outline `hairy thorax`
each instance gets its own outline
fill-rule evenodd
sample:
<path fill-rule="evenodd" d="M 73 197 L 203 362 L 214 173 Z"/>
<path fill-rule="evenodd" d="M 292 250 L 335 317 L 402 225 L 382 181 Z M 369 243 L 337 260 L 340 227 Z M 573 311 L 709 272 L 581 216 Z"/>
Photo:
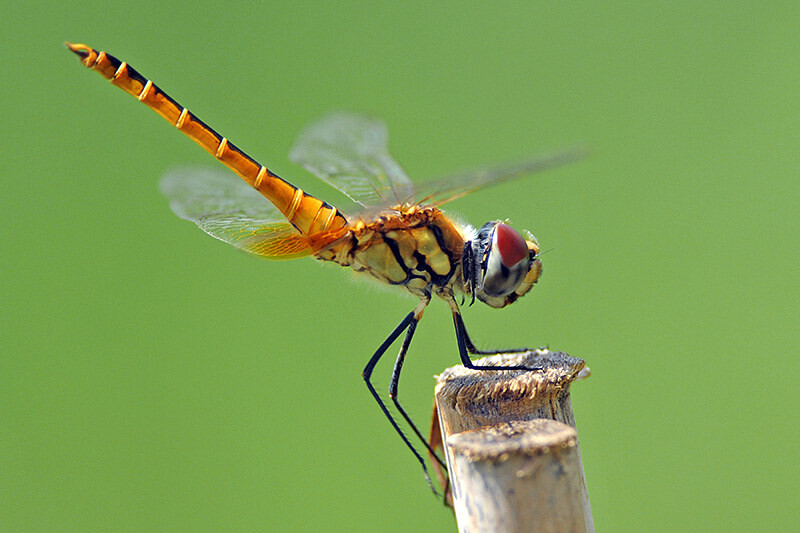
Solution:
<path fill-rule="evenodd" d="M 461 258 L 465 239 L 460 229 L 438 209 L 433 207 L 397 206 L 367 220 L 359 219 L 351 222 L 348 233 L 329 248 L 318 253 L 319 259 L 332 261 L 391 285 L 403 286 L 417 296 L 426 297 L 432 294 L 451 293 L 454 288 L 461 290 Z"/>

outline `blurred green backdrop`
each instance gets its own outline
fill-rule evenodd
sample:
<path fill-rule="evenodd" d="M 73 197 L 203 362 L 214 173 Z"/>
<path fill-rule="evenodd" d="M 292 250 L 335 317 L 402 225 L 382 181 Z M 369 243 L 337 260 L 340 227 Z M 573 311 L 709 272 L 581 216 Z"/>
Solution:
<path fill-rule="evenodd" d="M 455 530 L 452 518 L 427 489 L 418 468 L 371 400 L 359 375 L 370 353 L 415 303 L 406 296 L 349 281 L 348 273 L 307 260 L 279 263 L 249 258 L 174 217 L 156 188 L 160 176 L 176 165 L 217 163 L 145 108 L 80 65 L 61 43 L 66 39 L 89 44 L 126 60 L 246 151 L 311 193 L 327 197 L 329 189 L 287 160 L 288 149 L 302 126 L 331 109 L 365 110 L 387 119 L 395 157 L 418 179 L 531 155 L 543 149 L 587 141 L 597 152 L 590 160 L 470 196 L 447 207 L 475 225 L 499 216 L 534 231 L 546 251 L 543 278 L 530 296 L 508 309 L 468 308 L 464 320 L 482 347 L 544 344 L 586 359 L 594 376 L 574 386 L 574 404 L 595 522 L 599 531 L 789 531 L 798 529 L 798 365 L 800 201 L 800 5 L 796 2 L 643 2 L 373 3 L 111 2 L 9 4 L 3 7 L 2 126 L 2 405 L 0 530 L 295 530 L 390 531 Z M 422 322 L 408 359 L 401 391 L 409 410 L 425 425 L 431 406 L 433 375 L 458 360 L 449 312 L 435 301 Z M 382 391 L 388 382 L 391 354 L 375 373 Z"/>

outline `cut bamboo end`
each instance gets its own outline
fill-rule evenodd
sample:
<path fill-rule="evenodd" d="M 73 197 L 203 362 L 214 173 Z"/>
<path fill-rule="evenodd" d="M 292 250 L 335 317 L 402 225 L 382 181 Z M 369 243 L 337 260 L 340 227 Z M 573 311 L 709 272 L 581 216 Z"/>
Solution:
<path fill-rule="evenodd" d="M 445 434 L 449 435 L 511 420 L 531 420 L 537 418 L 548 418 L 575 426 L 569 394 L 569 386 L 585 368 L 585 361 L 562 352 L 552 352 L 548 350 L 535 350 L 530 352 L 494 355 L 473 361 L 476 365 L 541 367 L 541 370 L 531 371 L 518 370 L 500 371 L 471 370 L 460 365 L 446 369 L 438 378 L 435 393 L 436 401 Z"/>
<path fill-rule="evenodd" d="M 537 350 L 529 352 L 495 355 L 474 361 L 475 365 L 540 367 L 534 371 L 501 371 L 471 370 L 461 366 L 449 368 L 438 377 L 435 395 L 439 424 L 452 490 L 453 504 L 460 531 L 490 531 L 505 532 L 528 531 L 590 532 L 594 530 L 569 392 L 571 382 L 589 376 L 584 361 L 560 352 Z"/>

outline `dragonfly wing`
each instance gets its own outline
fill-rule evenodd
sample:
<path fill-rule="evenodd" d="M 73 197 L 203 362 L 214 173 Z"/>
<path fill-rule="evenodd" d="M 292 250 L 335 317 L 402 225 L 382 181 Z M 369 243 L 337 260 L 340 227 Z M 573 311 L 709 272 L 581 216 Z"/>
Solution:
<path fill-rule="evenodd" d="M 418 203 L 438 206 L 485 187 L 516 179 L 550 168 L 559 166 L 585 158 L 589 153 L 585 147 L 577 147 L 540 156 L 503 167 L 480 169 L 427 182 L 420 183 L 416 189 L 415 198 Z"/>
<path fill-rule="evenodd" d="M 161 181 L 160 187 L 163 194 L 169 199 L 171 210 L 181 218 L 192 221 L 205 232 L 214 237 L 246 251 L 266 258 L 287 259 L 309 255 L 312 250 L 307 240 L 288 222 L 277 208 L 250 186 L 228 173 L 202 168 L 184 168 L 168 173 Z"/>
<path fill-rule="evenodd" d="M 391 157 L 388 150 L 388 133 L 385 124 L 380 120 L 360 114 L 338 112 L 329 115 L 312 124 L 301 133 L 290 153 L 290 159 L 304 167 L 332 186 L 363 206 L 399 203 L 409 200 L 413 192 L 412 184 L 402 169 Z"/>

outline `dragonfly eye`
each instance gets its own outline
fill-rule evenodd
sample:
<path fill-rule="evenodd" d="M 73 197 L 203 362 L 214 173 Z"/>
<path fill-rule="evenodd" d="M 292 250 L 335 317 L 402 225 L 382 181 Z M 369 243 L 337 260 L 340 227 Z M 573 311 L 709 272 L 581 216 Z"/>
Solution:
<path fill-rule="evenodd" d="M 497 223 L 494 227 L 491 237 L 484 255 L 485 259 L 482 271 L 482 290 L 489 297 L 501 297 L 509 295 L 518 288 L 530 269 L 532 257 L 528 245 L 523 237 L 514 229 L 504 223 Z"/>
<path fill-rule="evenodd" d="M 462 272 L 465 290 L 481 301 L 494 308 L 502 308 L 529 292 L 541 274 L 541 264 L 538 258 L 539 247 L 534 237 L 529 234 L 527 240 L 511 227 L 498 221 L 486 223 L 479 229 L 476 236 L 465 244 L 462 259 Z"/>

